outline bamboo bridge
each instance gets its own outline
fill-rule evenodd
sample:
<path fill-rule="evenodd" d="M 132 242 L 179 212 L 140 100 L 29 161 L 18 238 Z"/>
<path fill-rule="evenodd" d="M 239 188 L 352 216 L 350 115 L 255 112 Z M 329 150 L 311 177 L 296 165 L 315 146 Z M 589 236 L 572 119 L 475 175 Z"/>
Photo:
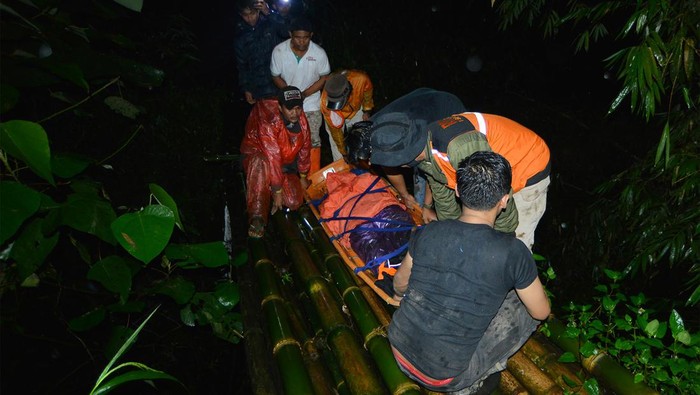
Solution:
<path fill-rule="evenodd" d="M 400 371 L 393 357 L 385 331 L 390 321 L 394 308 L 383 301 L 362 281 L 347 268 L 326 234 L 307 206 L 296 212 L 278 213 L 273 216 L 265 239 L 248 239 L 249 263 L 238 268 L 248 368 L 254 395 L 288 394 L 392 395 L 435 394 L 420 387 Z M 558 362 L 564 350 L 578 355 L 578 342 L 564 337 L 565 325 L 551 316 L 547 326 L 553 335 L 549 339 L 538 332 L 510 359 L 495 394 L 596 394 L 583 384 L 590 378 L 597 379 L 600 394 L 642 395 L 658 393 L 640 383 L 635 383 L 631 374 L 602 351 L 578 363 Z"/>

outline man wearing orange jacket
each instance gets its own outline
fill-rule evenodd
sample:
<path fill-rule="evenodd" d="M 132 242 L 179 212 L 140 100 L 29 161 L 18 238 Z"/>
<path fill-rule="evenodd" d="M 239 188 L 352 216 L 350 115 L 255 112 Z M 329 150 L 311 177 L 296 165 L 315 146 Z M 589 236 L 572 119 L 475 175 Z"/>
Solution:
<path fill-rule="evenodd" d="M 321 95 L 321 111 L 324 118 L 326 131 L 329 135 L 332 156 L 334 161 L 341 159 L 346 153 L 344 141 L 344 132 L 348 130 L 357 122 L 368 120 L 374 107 L 373 94 L 373 86 L 369 77 L 365 72 L 358 70 L 345 70 L 331 74 L 327 80 Z"/>
<path fill-rule="evenodd" d="M 456 169 L 460 161 L 477 151 L 493 151 L 502 155 L 510 162 L 513 174 L 512 180 L 513 198 L 503 212 L 496 219 L 495 229 L 506 232 L 512 232 L 532 250 L 535 229 L 546 208 L 546 196 L 550 178 L 550 152 L 545 142 L 531 130 L 516 122 L 501 116 L 470 112 L 466 112 L 448 117 L 426 126 L 411 119 L 402 113 L 389 113 L 375 119 L 371 139 L 371 163 L 383 166 L 398 166 L 407 165 L 416 166 L 427 175 L 432 195 L 426 194 L 423 212 L 424 220 L 459 218 L 461 210 L 455 197 Z"/>
<path fill-rule="evenodd" d="M 303 203 L 303 192 L 308 186 L 307 174 L 310 167 L 310 156 L 311 142 L 308 122 L 302 109 L 303 99 L 301 91 L 292 85 L 280 89 L 277 99 L 260 100 L 253 106 L 245 128 L 245 134 L 240 147 L 244 170 L 246 174 L 247 194 L 246 201 L 249 220 L 248 237 L 262 237 L 269 214 L 273 214 L 284 206 L 294 210 Z"/>

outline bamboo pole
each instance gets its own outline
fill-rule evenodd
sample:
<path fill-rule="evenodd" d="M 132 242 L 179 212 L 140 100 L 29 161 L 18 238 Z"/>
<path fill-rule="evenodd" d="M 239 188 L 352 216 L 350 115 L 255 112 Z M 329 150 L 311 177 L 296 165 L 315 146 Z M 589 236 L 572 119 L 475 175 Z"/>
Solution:
<path fill-rule="evenodd" d="M 505 395 L 525 395 L 530 394 L 515 377 L 507 370 L 501 372 L 501 377 L 497 391 Z"/>
<path fill-rule="evenodd" d="M 261 305 L 268 327 L 268 332 L 272 341 L 273 354 L 278 366 L 285 394 L 290 395 L 294 394 L 307 395 L 313 393 L 313 388 L 308 374 L 304 367 L 304 362 L 301 352 L 301 348 L 298 342 L 293 336 L 288 319 L 285 304 L 277 284 L 277 277 L 272 262 L 268 259 L 262 239 L 255 239 L 249 238 L 249 247 L 260 287 L 262 301 Z"/>
<path fill-rule="evenodd" d="M 519 351 L 509 358 L 507 363 L 508 371 L 531 393 L 536 395 L 559 394 L 563 394 L 563 390 L 547 374 L 543 372 L 529 359 L 521 352 Z"/>
<path fill-rule="evenodd" d="M 297 274 L 316 310 L 327 338 L 327 342 L 339 363 L 344 376 L 352 394 L 384 394 L 386 390 L 370 361 L 366 357 L 352 330 L 345 321 L 341 308 L 334 298 L 329 285 L 314 265 L 304 242 L 299 236 L 300 232 L 289 219 L 290 215 L 279 212 L 272 216 L 276 227 L 285 242 L 285 248 L 292 261 L 292 266 Z"/>
<path fill-rule="evenodd" d="M 267 356 L 269 352 L 269 345 L 262 324 L 262 317 L 260 311 L 260 298 L 255 285 L 251 263 L 247 263 L 238 267 L 237 274 L 241 295 L 240 302 L 244 329 L 243 333 L 247 365 L 254 395 L 276 395 L 277 391 L 274 385 L 275 382 L 272 375 L 273 369 L 272 361 Z"/>
<path fill-rule="evenodd" d="M 601 379 L 607 388 L 612 390 L 619 395 L 653 395 L 660 393 L 642 383 L 635 383 L 633 376 L 630 372 L 620 365 L 611 357 L 603 351 L 597 350 L 592 356 L 582 359 L 582 365 L 588 372 Z M 551 337 L 552 341 L 564 350 L 572 353 L 580 357 L 579 344 L 578 339 L 567 338 L 565 334 L 566 326 L 552 315 L 548 320 L 548 327 L 551 332 Z"/>
<path fill-rule="evenodd" d="M 589 393 L 583 387 L 582 381 L 576 373 L 571 369 L 569 365 L 559 362 L 558 359 L 561 354 L 551 343 L 547 343 L 546 339 L 539 334 L 535 334 L 522 346 L 521 351 L 541 369 L 545 372 L 562 388 L 584 395 Z"/>
<path fill-rule="evenodd" d="M 401 371 L 395 361 L 389 342 L 385 335 L 385 327 L 377 318 L 372 308 L 357 285 L 354 278 L 348 271 L 346 266 L 316 219 L 307 209 L 298 211 L 303 218 L 303 222 L 311 226 L 314 237 L 315 245 L 321 252 L 325 259 L 326 266 L 331 273 L 335 284 L 349 310 L 363 337 L 365 345 L 377 364 L 384 380 L 392 394 L 408 394 L 419 393 L 420 388 Z"/>

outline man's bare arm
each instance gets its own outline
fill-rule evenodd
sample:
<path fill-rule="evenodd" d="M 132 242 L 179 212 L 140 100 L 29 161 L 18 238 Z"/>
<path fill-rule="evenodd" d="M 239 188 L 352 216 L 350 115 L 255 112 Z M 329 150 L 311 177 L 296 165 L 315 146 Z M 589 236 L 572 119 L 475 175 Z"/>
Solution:
<path fill-rule="evenodd" d="M 551 310 L 549 300 L 546 295 L 543 287 L 538 277 L 536 277 L 534 281 L 527 287 L 523 289 L 516 289 L 516 292 L 531 316 L 536 319 L 541 320 L 545 320 L 549 315 Z"/>

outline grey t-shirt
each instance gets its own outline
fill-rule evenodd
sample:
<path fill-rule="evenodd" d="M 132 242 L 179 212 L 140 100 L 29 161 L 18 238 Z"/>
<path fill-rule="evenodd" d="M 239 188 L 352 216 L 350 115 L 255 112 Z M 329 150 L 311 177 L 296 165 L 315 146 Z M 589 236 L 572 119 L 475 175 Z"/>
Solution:
<path fill-rule="evenodd" d="M 526 288 L 537 278 L 537 269 L 530 252 L 522 242 L 514 237 L 497 231 L 486 225 L 467 224 L 457 220 L 445 220 L 430 223 L 419 233 L 412 237 L 409 248 L 413 263 L 407 291 L 398 310 L 394 314 L 388 330 L 389 341 L 410 362 L 423 373 L 435 379 L 442 379 L 457 376 L 468 367 L 472 354 L 490 322 L 497 312 L 509 290 Z"/>

